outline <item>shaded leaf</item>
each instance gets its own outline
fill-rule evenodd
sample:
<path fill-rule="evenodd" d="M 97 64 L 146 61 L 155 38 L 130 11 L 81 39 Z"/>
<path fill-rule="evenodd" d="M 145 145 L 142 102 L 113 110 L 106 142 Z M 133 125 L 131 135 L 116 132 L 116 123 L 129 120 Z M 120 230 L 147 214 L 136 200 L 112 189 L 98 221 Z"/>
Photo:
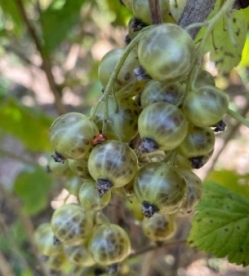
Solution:
<path fill-rule="evenodd" d="M 209 181 L 214 181 L 236 193 L 241 195 L 249 200 L 249 174 L 241 175 L 240 175 L 233 171 L 223 170 L 219 171 L 213 171 L 208 175 L 206 180 Z"/>
<path fill-rule="evenodd" d="M 220 72 L 226 73 L 239 64 L 242 55 L 242 51 L 245 43 L 247 31 L 247 23 L 243 13 L 243 11 L 236 11 L 230 15 L 230 19 L 225 17 L 220 19 L 217 23 L 214 29 L 213 34 L 210 38 L 206 46 L 210 51 L 211 56 L 211 60 L 215 62 L 217 67 Z M 231 27 L 229 27 L 228 20 L 230 21 Z M 232 41 L 231 35 L 234 39 L 234 44 Z"/>
<path fill-rule="evenodd" d="M 220 258 L 223 257 L 227 257 L 229 261 L 238 264 L 249 265 L 249 257 L 248 253 L 249 247 L 249 201 L 245 198 L 220 185 L 219 185 L 214 182 L 204 182 L 204 193 L 202 199 L 196 208 L 196 213 L 193 220 L 193 224 L 190 235 L 188 239 L 188 243 L 193 246 L 208 253 L 212 253 L 216 257 Z"/>
<path fill-rule="evenodd" d="M 22 199 L 23 203 L 24 211 L 32 215 L 37 213 L 44 209 L 47 206 L 49 197 L 49 192 L 53 182 L 46 172 L 43 168 L 37 166 L 37 167 L 28 168 L 21 172 L 18 176 L 14 185 L 14 190 L 17 195 Z"/>
<path fill-rule="evenodd" d="M 52 122 L 52 119 L 40 111 L 40 113 L 37 109 L 24 106 L 19 103 L 13 99 L 9 98 L 9 99 L 4 100 L 0 106 L 0 128 L 5 132 L 9 134 L 13 135 L 21 140 L 25 145 L 28 149 L 36 151 L 51 151 L 51 147 L 48 136 L 49 128 Z"/>
<path fill-rule="evenodd" d="M 42 28 L 44 43 L 44 50 L 49 53 L 55 49 L 62 41 L 77 21 L 79 20 L 80 16 L 81 7 L 85 0 L 76 0 L 72 1 L 68 0 L 54 0 L 49 6 L 42 14 L 40 19 Z"/>

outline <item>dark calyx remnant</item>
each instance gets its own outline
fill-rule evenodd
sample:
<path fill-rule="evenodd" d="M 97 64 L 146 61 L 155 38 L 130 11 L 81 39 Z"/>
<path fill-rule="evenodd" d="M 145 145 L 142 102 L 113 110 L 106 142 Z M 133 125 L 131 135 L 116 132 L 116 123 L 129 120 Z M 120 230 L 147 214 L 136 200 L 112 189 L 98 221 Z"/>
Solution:
<path fill-rule="evenodd" d="M 59 153 L 55 151 L 55 153 L 50 156 L 54 159 L 55 162 L 64 163 L 66 159 L 65 157 L 64 157 Z"/>
<path fill-rule="evenodd" d="M 191 167 L 195 169 L 198 169 L 204 166 L 205 162 L 204 161 L 204 156 L 200 156 L 198 157 L 194 157 L 189 159 L 189 160 L 191 163 Z"/>
<path fill-rule="evenodd" d="M 112 182 L 110 180 L 106 179 L 101 179 L 101 178 L 96 182 L 98 182 L 97 189 L 99 193 L 100 196 L 102 196 L 110 190 L 113 186 Z"/>
<path fill-rule="evenodd" d="M 61 242 L 55 235 L 53 238 L 53 243 L 54 245 L 58 245 L 62 243 Z"/>
<path fill-rule="evenodd" d="M 212 126 L 214 132 L 221 132 L 225 131 L 226 125 L 226 123 L 222 120 L 220 121 L 216 124 L 217 125 Z"/>
<path fill-rule="evenodd" d="M 111 274 L 117 275 L 115 274 L 119 271 L 120 267 L 119 263 L 115 263 L 117 264 L 113 264 L 109 266 L 108 267 L 108 274 L 110 274 L 113 275 Z"/>
<path fill-rule="evenodd" d="M 142 211 L 145 217 L 148 218 L 152 217 L 155 213 L 159 212 L 159 208 L 158 207 L 154 205 L 149 203 L 150 202 L 144 201 L 142 203 Z"/>
<path fill-rule="evenodd" d="M 150 80 L 151 78 L 141 66 L 139 68 L 135 68 L 133 71 L 133 72 L 135 76 L 138 81 L 146 80 Z"/>
<path fill-rule="evenodd" d="M 139 151 L 140 149 L 142 153 L 149 153 L 154 151 L 160 148 L 159 147 L 158 145 L 153 139 L 145 137 L 146 138 L 142 138 L 141 143 L 139 147 Z"/>

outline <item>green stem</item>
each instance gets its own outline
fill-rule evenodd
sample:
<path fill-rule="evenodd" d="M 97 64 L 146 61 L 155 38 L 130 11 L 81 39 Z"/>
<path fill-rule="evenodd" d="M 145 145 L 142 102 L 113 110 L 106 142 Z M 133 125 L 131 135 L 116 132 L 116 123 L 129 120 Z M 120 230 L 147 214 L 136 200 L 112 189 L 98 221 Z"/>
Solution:
<path fill-rule="evenodd" d="M 196 63 L 197 65 L 193 71 L 191 75 L 191 79 L 190 83 L 194 84 L 191 86 L 194 86 L 198 73 L 200 70 L 205 47 L 206 44 L 208 39 L 212 32 L 217 22 L 226 14 L 231 11 L 232 8 L 235 1 L 236 0 L 227 0 L 222 6 L 218 12 L 217 10 L 217 12 L 208 23 L 208 24 L 207 28 L 198 48 L 197 53 L 197 59 Z"/>
<path fill-rule="evenodd" d="M 227 114 L 242 124 L 249 128 L 249 121 L 247 120 L 238 113 L 234 111 L 229 108 L 227 112 Z"/>
<path fill-rule="evenodd" d="M 105 88 L 104 93 L 95 106 L 92 113 L 91 118 L 91 120 L 94 116 L 99 105 L 101 101 L 105 101 L 105 111 L 102 130 L 104 131 L 106 127 L 106 123 L 108 119 L 108 96 L 112 94 L 113 92 L 113 87 L 119 73 L 125 61 L 129 54 L 137 44 L 139 41 L 144 32 L 145 31 L 152 27 L 153 26 L 149 26 L 140 31 L 140 32 L 129 44 L 124 51 L 119 61 L 116 65 L 112 74 L 111 75 L 106 87 Z"/>

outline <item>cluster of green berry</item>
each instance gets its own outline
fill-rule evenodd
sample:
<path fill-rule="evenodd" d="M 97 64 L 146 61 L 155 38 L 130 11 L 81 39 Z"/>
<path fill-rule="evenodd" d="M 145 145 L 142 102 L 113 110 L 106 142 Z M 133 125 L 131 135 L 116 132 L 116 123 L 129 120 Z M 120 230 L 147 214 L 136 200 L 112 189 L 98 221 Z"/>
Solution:
<path fill-rule="evenodd" d="M 113 49 L 104 56 L 99 65 L 99 79 L 103 87 L 103 95 L 92 109 L 90 115 L 73 112 L 62 115 L 55 120 L 50 129 L 50 140 L 55 150 L 54 159 L 50 161 L 49 170 L 55 174 L 62 174 L 69 169 L 81 179 L 76 184 L 68 181 L 67 190 L 78 197 L 79 205 L 67 204 L 55 210 L 50 223 L 43 224 L 36 230 L 35 237 L 40 252 L 48 258 L 47 264 L 54 269 L 59 269 L 66 259 L 80 266 L 91 266 L 96 263 L 103 266 L 112 266 L 123 261 L 130 253 L 130 241 L 128 235 L 120 226 L 111 223 L 100 211 L 110 203 L 112 194 L 122 196 L 126 202 L 125 206 L 132 211 L 135 217 L 140 220 L 145 236 L 154 241 L 163 241 L 170 237 L 175 230 L 174 214 L 178 212 L 190 212 L 200 199 L 202 194 L 202 180 L 191 170 L 202 167 L 213 153 L 215 138 L 214 132 L 224 130 L 225 125 L 222 120 L 228 108 L 228 100 L 225 94 L 215 86 L 214 78 L 207 71 L 200 71 L 195 78 L 190 77 L 196 65 L 196 50 L 194 42 L 187 32 L 172 21 L 177 20 L 179 16 L 171 6 L 173 1 L 163 0 L 159 1 L 163 23 L 154 26 L 151 21 L 149 1 L 123 0 L 123 4 L 133 12 L 135 17 L 129 22 L 129 33 L 126 39 L 127 47 Z M 127 53 L 127 49 L 139 35 L 138 43 Z M 118 65 L 125 55 L 122 67 Z M 172 19 L 173 10 L 177 17 Z M 119 66 L 119 71 L 115 70 Z"/>

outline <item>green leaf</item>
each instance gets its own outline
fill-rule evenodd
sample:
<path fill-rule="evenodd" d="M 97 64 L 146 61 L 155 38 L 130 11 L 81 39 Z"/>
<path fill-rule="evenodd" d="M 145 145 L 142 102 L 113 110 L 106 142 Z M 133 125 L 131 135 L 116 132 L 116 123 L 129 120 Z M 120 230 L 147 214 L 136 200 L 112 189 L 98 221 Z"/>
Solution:
<path fill-rule="evenodd" d="M 63 40 L 78 20 L 79 20 L 80 16 L 81 7 L 85 0 L 73 0 L 75 1 L 67 0 L 54 0 L 46 10 L 42 14 L 40 19 L 42 28 L 44 43 L 44 50 L 48 53 L 54 50 Z"/>
<path fill-rule="evenodd" d="M 18 9 L 15 1 L 12 1 L 0 0 L 0 7 L 2 8 L 2 12 L 3 10 L 5 16 L 8 15 L 12 20 L 14 24 L 14 30 L 16 34 L 20 34 L 23 29 L 23 21 L 21 17 L 20 13 Z"/>
<path fill-rule="evenodd" d="M 243 13 L 243 11 L 235 11 L 237 12 L 231 13 L 230 17 L 224 17 L 219 20 L 214 28 L 213 33 L 209 38 L 206 44 L 206 50 L 210 52 L 211 56 L 211 60 L 215 62 L 217 67 L 220 72 L 225 73 L 229 72 L 233 68 L 238 65 L 241 59 L 243 47 L 245 43 L 247 32 L 247 22 Z"/>
<path fill-rule="evenodd" d="M 224 170 L 218 171 L 213 170 L 209 175 L 208 175 L 206 180 L 209 181 L 214 181 L 236 193 L 241 195 L 249 200 L 249 191 L 248 187 L 249 181 L 249 174 L 241 175 L 238 174 L 233 171 Z"/>
<path fill-rule="evenodd" d="M 32 215 L 36 214 L 42 210 L 47 206 L 49 197 L 49 192 L 53 182 L 50 176 L 45 172 L 44 168 L 38 167 L 28 167 L 23 171 L 19 174 L 14 185 L 14 192 L 22 199 L 24 211 Z"/>
<path fill-rule="evenodd" d="M 11 98 L 6 98 L 0 105 L 0 128 L 5 132 L 9 134 L 13 135 L 21 140 L 25 145 L 28 149 L 36 151 L 51 151 L 51 146 L 49 140 L 49 128 L 53 120 L 37 109 L 24 106 L 19 103 Z"/>
<path fill-rule="evenodd" d="M 193 224 L 188 241 L 190 245 L 195 247 L 208 253 L 212 253 L 216 257 L 220 258 L 223 257 L 227 257 L 230 262 L 238 264 L 249 265 L 249 215 L 249 200 L 230 190 L 213 182 L 204 182 L 204 193 L 202 199 L 196 208 L 196 213 L 193 220 Z M 246 186 L 245 190 L 249 188 Z"/>

